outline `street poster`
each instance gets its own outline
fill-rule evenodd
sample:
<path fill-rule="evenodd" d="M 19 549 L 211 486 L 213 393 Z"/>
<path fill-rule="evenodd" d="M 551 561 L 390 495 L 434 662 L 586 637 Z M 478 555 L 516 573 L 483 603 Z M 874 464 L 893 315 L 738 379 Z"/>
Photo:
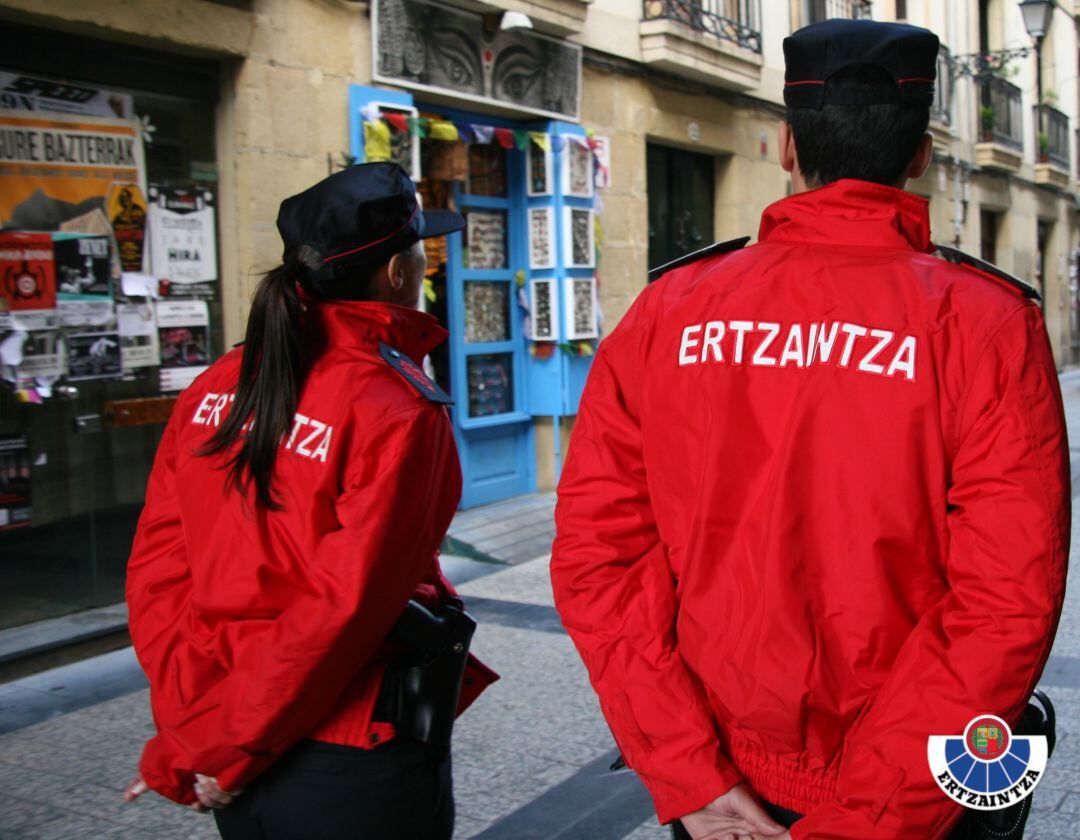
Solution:
<path fill-rule="evenodd" d="M 54 309 L 56 302 L 56 282 L 54 264 L 53 240 L 48 233 L 28 233 L 5 231 L 0 233 L 0 279 L 2 295 L 6 298 L 12 311 L 38 310 Z"/>
<path fill-rule="evenodd" d="M 212 192 L 169 189 L 152 185 L 149 192 L 150 198 L 148 223 L 151 248 L 151 274 L 173 283 L 187 284 L 217 280 L 215 217 Z"/>
<path fill-rule="evenodd" d="M 28 434 L 23 433 L 0 435 L 0 531 L 30 525 L 32 517 L 31 494 L 31 465 Z"/>
<path fill-rule="evenodd" d="M 58 291 L 62 294 L 75 295 L 85 295 L 98 297 L 110 295 L 111 261 L 110 236 L 84 236 L 66 233 L 57 233 L 52 235 L 56 278 Z"/>
<path fill-rule="evenodd" d="M 156 305 L 161 362 L 160 380 L 161 390 L 167 392 L 184 390 L 199 375 L 207 369 L 210 359 L 209 314 L 206 301 L 201 300 L 159 300 Z"/>
<path fill-rule="evenodd" d="M 0 108 L 27 111 L 41 111 L 129 119 L 133 117 L 133 101 L 130 95 L 104 90 L 80 83 L 64 82 L 27 74 L 0 70 Z"/>
<path fill-rule="evenodd" d="M 116 321 L 116 311 L 114 302 L 111 298 L 67 295 L 62 293 L 58 296 L 57 307 L 60 327 L 65 330 L 84 331 L 109 331 L 115 329 Z"/>
<path fill-rule="evenodd" d="M 59 377 L 63 372 L 63 350 L 60 338 L 57 309 L 12 312 L 10 325 L 13 331 L 0 346 L 0 362 L 6 371 L 11 371 L 12 379 L 21 380 L 39 378 L 51 379 Z"/>
<path fill-rule="evenodd" d="M 70 220 L 96 209 L 105 210 L 107 200 L 115 185 L 135 185 L 141 190 L 145 188 L 145 165 L 139 124 L 134 121 L 102 117 L 9 110 L 0 110 L 0 226 L 28 230 L 56 230 Z"/>
<path fill-rule="evenodd" d="M 73 381 L 93 379 L 116 378 L 122 375 L 123 371 L 121 360 L 119 333 L 115 332 L 101 332 L 68 334 L 66 338 L 68 358 L 68 378 Z"/>
<path fill-rule="evenodd" d="M 111 222 L 123 271 L 136 272 L 143 271 L 146 263 L 146 232 L 147 210 L 146 200 L 138 186 L 132 183 L 116 183 L 112 186 L 107 200 L 106 211 Z"/>
<path fill-rule="evenodd" d="M 159 341 L 154 307 L 149 301 L 140 303 L 118 304 L 117 309 L 117 319 L 120 338 L 122 366 L 126 370 L 157 366 L 160 362 Z"/>

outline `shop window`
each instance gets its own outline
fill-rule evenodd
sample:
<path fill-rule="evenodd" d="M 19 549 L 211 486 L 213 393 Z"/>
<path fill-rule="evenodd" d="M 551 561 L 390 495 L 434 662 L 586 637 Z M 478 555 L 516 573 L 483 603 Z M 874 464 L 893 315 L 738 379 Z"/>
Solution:
<path fill-rule="evenodd" d="M 26 185 L 28 174 L 4 170 L 11 198 L 0 222 L 9 229 L 33 229 L 49 243 L 56 292 L 52 320 L 29 332 L 19 365 L 9 365 L 0 392 L 0 471 L 12 462 L 18 481 L 0 480 L 0 555 L 4 560 L 4 586 L 0 588 L 0 629 L 123 600 L 124 571 L 153 458 L 176 392 L 199 370 L 224 350 L 215 222 L 217 187 L 214 117 L 219 75 L 215 65 L 165 56 L 141 49 L 38 30 L 6 27 L 0 37 L 5 88 L 27 91 L 22 98 L 5 98 L 9 119 L 53 118 L 84 123 L 104 132 L 102 117 L 121 118 L 129 136 L 141 138 L 143 184 L 138 191 L 113 190 L 69 200 L 79 189 L 45 182 Z M 142 262 L 153 271 L 147 217 L 182 205 L 190 235 L 169 258 L 171 280 L 154 289 L 163 295 L 158 304 L 114 275 L 114 267 Z M 100 103 L 100 111 L 58 117 L 60 103 L 48 99 L 46 83 L 65 85 Z"/>
<path fill-rule="evenodd" d="M 1000 214 L 986 210 L 980 210 L 980 256 L 982 260 L 992 264 L 996 264 L 997 258 L 997 242 Z"/>
<path fill-rule="evenodd" d="M 509 284 L 504 281 L 466 281 L 464 285 L 466 342 L 473 343 L 508 341 L 511 337 Z"/>
<path fill-rule="evenodd" d="M 507 197 L 507 188 L 506 151 L 497 144 L 469 144 L 468 149 L 468 172 L 467 191 L 470 195 L 493 197 Z"/>
<path fill-rule="evenodd" d="M 471 355 L 467 357 L 467 371 L 469 399 L 469 416 L 474 418 L 509 413 L 514 410 L 513 391 L 513 354 L 509 353 Z"/>
<path fill-rule="evenodd" d="M 714 227 L 714 162 L 712 157 L 654 144 L 648 144 L 647 152 L 648 236 L 648 264 L 651 269 L 713 242 Z"/>

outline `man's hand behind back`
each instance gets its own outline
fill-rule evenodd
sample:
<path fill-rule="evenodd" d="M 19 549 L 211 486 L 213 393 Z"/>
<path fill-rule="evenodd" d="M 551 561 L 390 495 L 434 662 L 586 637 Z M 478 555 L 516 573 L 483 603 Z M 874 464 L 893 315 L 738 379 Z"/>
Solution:
<path fill-rule="evenodd" d="M 774 838 L 778 840 L 790 840 L 790 835 L 785 829 L 770 818 L 748 785 L 740 783 L 705 807 L 681 818 L 681 823 L 693 840 L 732 840 L 750 838 Z"/>

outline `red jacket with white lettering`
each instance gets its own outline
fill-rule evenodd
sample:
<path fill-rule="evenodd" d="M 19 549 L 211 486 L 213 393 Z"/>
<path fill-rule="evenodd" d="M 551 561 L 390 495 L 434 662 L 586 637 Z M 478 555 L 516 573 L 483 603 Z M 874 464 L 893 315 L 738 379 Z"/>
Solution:
<path fill-rule="evenodd" d="M 1068 453 L 1058 381 L 1039 307 L 1002 279 L 931 256 L 927 202 L 913 194 L 864 182 L 843 181 L 780 201 L 765 210 L 757 245 L 676 268 L 645 291 L 596 354 L 559 488 L 552 575 L 558 611 L 581 653 L 619 747 L 652 793 L 661 822 L 695 811 L 744 779 L 761 797 L 806 815 L 791 831 L 793 838 L 942 838 L 961 811 L 936 785 L 927 761 L 928 735 L 959 735 L 976 713 L 994 713 L 1015 724 L 1046 661 L 1062 604 L 1070 526 Z"/>
<path fill-rule="evenodd" d="M 411 595 L 432 604 L 454 592 L 439 570 L 437 551 L 460 497 L 461 478 L 452 428 L 444 407 L 425 398 L 378 354 L 381 341 L 418 362 L 447 336 L 433 317 L 410 309 L 381 303 L 307 301 L 306 327 L 315 358 L 300 396 L 295 423 L 276 457 L 274 488 L 285 508 L 278 512 L 255 507 L 252 494 L 227 488 L 226 456 L 197 456 L 227 412 L 239 370 L 240 350 L 227 354 L 181 394 L 160 444 L 128 568 L 127 592 L 132 642 L 149 679 L 157 735 L 147 743 L 139 768 L 150 788 L 178 802 L 192 803 L 195 772 L 216 776 L 222 789 L 241 789 L 300 738 L 371 748 L 393 737 L 393 726 L 371 718 L 382 676 L 391 653 L 383 641 Z M 462 709 L 495 677 L 474 659 L 463 690 Z"/>

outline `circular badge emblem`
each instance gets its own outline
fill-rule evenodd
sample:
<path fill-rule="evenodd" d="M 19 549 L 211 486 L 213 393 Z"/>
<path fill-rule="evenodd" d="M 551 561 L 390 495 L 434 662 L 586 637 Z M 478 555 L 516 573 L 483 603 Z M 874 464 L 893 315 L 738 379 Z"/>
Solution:
<path fill-rule="evenodd" d="M 944 794 L 968 808 L 989 811 L 1009 807 L 1029 796 L 1041 780 L 1045 771 L 1049 752 L 1047 738 L 1043 735 L 1014 735 L 1007 723 L 997 716 L 984 714 L 970 720 L 960 735 L 931 735 L 928 739 L 928 758 L 930 769 L 937 784 Z"/>
<path fill-rule="evenodd" d="M 36 277 L 29 273 L 22 273 L 16 277 L 17 294 L 21 297 L 26 298 L 32 297 L 36 295 L 38 286 Z"/>
<path fill-rule="evenodd" d="M 966 728 L 964 736 L 967 753 L 977 760 L 989 762 L 995 761 L 1007 752 L 1011 739 L 1011 731 L 1006 722 L 1000 718 L 990 715 L 987 715 L 973 719 Z"/>

